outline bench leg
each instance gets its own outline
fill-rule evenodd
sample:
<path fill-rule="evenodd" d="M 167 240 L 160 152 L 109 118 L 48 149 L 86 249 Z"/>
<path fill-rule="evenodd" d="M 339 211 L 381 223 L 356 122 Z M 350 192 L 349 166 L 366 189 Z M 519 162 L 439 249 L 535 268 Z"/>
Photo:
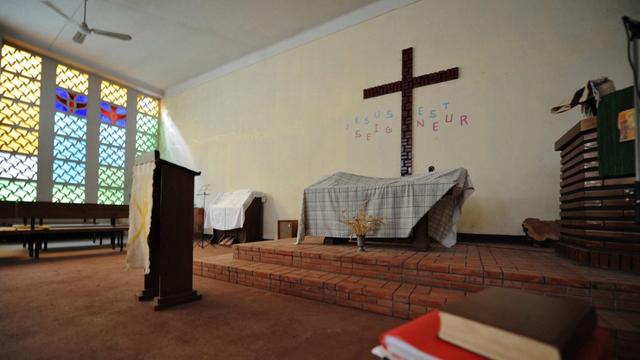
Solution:
<path fill-rule="evenodd" d="M 101 233 L 99 236 L 99 245 L 102 246 L 102 243 L 103 237 Z"/>
<path fill-rule="evenodd" d="M 22 236 L 22 247 L 25 248 L 26 248 L 27 244 L 26 237 L 24 236 Z"/>
<path fill-rule="evenodd" d="M 28 249 L 29 257 L 33 257 L 34 253 L 33 245 L 33 241 L 32 237 L 30 237 L 27 239 L 28 245 Z"/>
<path fill-rule="evenodd" d="M 119 233 L 120 241 L 120 252 L 122 252 L 123 251 L 124 233 L 123 231 Z"/>
<path fill-rule="evenodd" d="M 46 251 L 48 250 L 48 240 L 45 239 L 44 242 L 44 246 L 43 250 Z"/>
<path fill-rule="evenodd" d="M 115 238 L 115 234 L 116 233 L 112 232 L 109 234 L 110 238 L 110 242 L 112 250 L 115 250 L 116 248 Z"/>
<path fill-rule="evenodd" d="M 42 240 L 39 238 L 38 238 L 34 241 L 36 242 L 35 247 L 35 254 L 34 259 L 39 259 L 39 256 L 40 250 L 42 246 Z"/>

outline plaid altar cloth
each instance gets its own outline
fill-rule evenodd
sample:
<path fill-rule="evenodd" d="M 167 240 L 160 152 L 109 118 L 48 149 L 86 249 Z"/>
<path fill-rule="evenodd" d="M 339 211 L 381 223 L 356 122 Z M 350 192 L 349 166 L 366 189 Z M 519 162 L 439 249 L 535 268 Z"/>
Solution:
<path fill-rule="evenodd" d="M 428 212 L 428 228 L 429 236 L 449 247 L 454 245 L 456 240 L 455 224 L 460 216 L 462 205 L 474 190 L 466 169 L 458 168 L 453 170 L 395 178 L 374 178 L 339 172 L 324 178 L 305 189 L 297 236 L 297 243 L 301 243 L 306 235 L 347 238 L 352 235 L 349 227 L 339 221 L 343 213 L 348 217 L 355 216 L 366 200 L 368 200 L 367 214 L 383 217 L 384 222 L 376 232 L 366 235 L 371 238 L 406 238 L 420 219 Z M 463 190 L 455 198 L 450 190 L 456 185 Z"/>

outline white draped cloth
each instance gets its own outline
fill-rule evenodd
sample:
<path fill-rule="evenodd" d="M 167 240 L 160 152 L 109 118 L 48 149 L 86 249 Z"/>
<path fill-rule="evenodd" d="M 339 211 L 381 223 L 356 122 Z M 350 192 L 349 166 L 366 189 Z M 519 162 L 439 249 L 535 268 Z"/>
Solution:
<path fill-rule="evenodd" d="M 148 275 L 150 267 L 148 237 L 150 230 L 151 216 L 151 212 L 153 204 L 153 174 L 156 162 L 152 161 L 137 165 L 133 169 L 133 178 L 129 208 L 129 227 L 127 245 L 127 268 L 143 268 Z"/>
<path fill-rule="evenodd" d="M 206 208 L 204 224 L 204 229 L 229 230 L 242 228 L 245 220 L 245 212 L 252 202 L 256 197 L 264 199 L 264 193 L 246 189 L 229 192 L 214 193 Z"/>

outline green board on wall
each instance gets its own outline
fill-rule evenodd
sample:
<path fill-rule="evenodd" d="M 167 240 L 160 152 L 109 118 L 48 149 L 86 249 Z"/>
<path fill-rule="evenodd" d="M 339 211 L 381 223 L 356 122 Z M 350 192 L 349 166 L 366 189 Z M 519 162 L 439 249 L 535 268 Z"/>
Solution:
<path fill-rule="evenodd" d="M 620 142 L 618 137 L 620 136 L 617 124 L 618 116 L 619 112 L 633 108 L 633 87 L 628 87 L 603 97 L 598 106 L 598 144 L 599 172 L 601 177 L 611 177 L 630 176 L 634 175 L 634 141 Z"/>

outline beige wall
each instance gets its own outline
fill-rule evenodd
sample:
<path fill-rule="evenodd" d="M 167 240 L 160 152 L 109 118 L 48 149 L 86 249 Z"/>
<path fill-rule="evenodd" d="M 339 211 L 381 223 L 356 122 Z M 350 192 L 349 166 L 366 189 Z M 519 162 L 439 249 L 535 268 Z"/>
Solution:
<path fill-rule="evenodd" d="M 438 169 L 466 167 L 477 190 L 466 205 L 458 229 L 464 233 L 521 234 L 520 222 L 527 217 L 558 218 L 559 156 L 553 150 L 553 142 L 582 116 L 577 108 L 560 116 L 549 114 L 549 108 L 593 78 L 607 74 L 621 88 L 631 85 L 631 74 L 626 59 L 626 44 L 620 16 L 640 17 L 639 1 L 429 1 L 425 0 L 378 17 L 164 99 L 163 156 L 204 172 L 196 184 L 210 184 L 213 192 L 252 188 L 267 193 L 264 237 L 276 238 L 276 219 L 296 219 L 299 214 L 303 189 L 320 177 L 340 170 L 374 176 L 399 176 L 399 93 L 363 101 L 361 89 L 400 79 L 401 49 L 414 46 L 414 75 L 418 75 L 455 66 L 461 67 L 461 79 L 414 90 L 414 172 L 423 172 L 430 163 Z M 437 133 L 428 114 L 436 109 Z M 453 114 L 453 122 L 446 123 L 445 114 Z M 460 122 L 460 115 L 466 115 L 468 124 Z M 363 137 L 356 139 L 354 130 L 360 130 Z M 395 118 L 383 118 L 389 109 Z M 387 125 L 393 130 L 389 135 L 384 132 Z"/>

